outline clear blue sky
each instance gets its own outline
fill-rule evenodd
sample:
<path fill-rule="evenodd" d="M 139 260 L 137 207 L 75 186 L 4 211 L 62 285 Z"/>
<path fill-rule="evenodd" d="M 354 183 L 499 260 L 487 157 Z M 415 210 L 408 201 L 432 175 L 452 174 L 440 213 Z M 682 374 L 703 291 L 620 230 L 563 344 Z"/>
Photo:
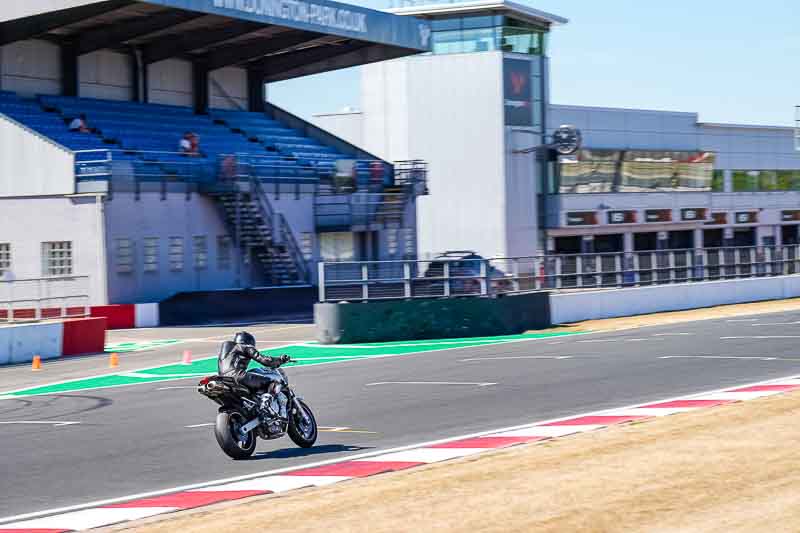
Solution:
<path fill-rule="evenodd" d="M 552 58 L 551 103 L 700 112 L 700 121 L 757 124 L 794 125 L 794 105 L 800 105 L 800 0 L 676 0 L 671 2 L 646 0 L 533 0 L 525 2 L 534 7 L 566 17 L 570 23 L 553 29 L 549 54 Z M 314 113 L 337 111 L 346 106 L 359 107 L 359 72 L 354 68 L 270 85 L 269 100 L 306 118 Z M 349 2 L 375 8 L 387 7 L 387 0 L 366 0 Z"/>

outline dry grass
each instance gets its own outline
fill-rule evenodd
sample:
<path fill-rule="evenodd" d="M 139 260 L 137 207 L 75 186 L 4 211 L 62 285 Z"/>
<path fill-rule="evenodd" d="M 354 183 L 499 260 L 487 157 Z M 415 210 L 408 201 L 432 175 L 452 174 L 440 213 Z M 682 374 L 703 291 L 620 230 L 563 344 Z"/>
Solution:
<path fill-rule="evenodd" d="M 434 531 L 441 533 L 469 531 L 502 532 L 631 532 L 739 532 L 800 531 L 800 474 L 796 469 L 800 436 L 800 392 L 627 425 L 529 446 L 517 447 L 469 459 L 346 482 L 341 484 L 190 513 L 135 527 L 137 533 L 188 533 L 245 532 L 267 530 L 301 532 L 395 532 Z"/>

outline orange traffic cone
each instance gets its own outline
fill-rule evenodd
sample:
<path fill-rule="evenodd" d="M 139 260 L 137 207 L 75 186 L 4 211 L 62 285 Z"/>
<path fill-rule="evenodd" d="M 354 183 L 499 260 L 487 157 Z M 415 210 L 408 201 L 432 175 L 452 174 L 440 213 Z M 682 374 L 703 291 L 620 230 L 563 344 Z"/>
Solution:
<path fill-rule="evenodd" d="M 192 358 L 191 351 L 189 350 L 184 350 L 183 353 L 182 364 L 187 365 L 193 364 L 192 363 Z"/>
<path fill-rule="evenodd" d="M 111 353 L 109 360 L 109 367 L 111 368 L 115 368 L 119 366 L 119 357 L 117 353 Z"/>
<path fill-rule="evenodd" d="M 32 371 L 37 371 L 41 370 L 41 358 L 39 355 L 35 355 L 32 360 Z"/>

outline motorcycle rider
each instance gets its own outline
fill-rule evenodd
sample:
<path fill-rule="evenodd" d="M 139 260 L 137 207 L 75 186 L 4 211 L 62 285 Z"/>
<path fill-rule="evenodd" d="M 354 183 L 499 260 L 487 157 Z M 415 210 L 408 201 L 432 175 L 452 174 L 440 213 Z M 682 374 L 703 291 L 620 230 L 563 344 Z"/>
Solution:
<path fill-rule="evenodd" d="M 272 380 L 269 376 L 247 371 L 250 361 L 254 360 L 267 368 L 276 369 L 290 360 L 289 356 L 284 354 L 279 357 L 264 356 L 257 351 L 255 337 L 246 331 L 237 332 L 233 341 L 226 341 L 222 343 L 218 358 L 218 371 L 219 375 L 233 378 L 237 384 L 243 385 L 254 391 L 266 391 Z"/>

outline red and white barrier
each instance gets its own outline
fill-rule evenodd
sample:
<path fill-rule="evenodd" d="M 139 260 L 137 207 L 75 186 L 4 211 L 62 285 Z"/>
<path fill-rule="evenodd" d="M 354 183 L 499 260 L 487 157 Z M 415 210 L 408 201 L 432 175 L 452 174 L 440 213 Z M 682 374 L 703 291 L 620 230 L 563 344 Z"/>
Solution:
<path fill-rule="evenodd" d="M 83 318 L 69 319 L 64 321 L 17 325 L 11 325 L 0 328 L 0 365 L 31 362 L 37 354 L 43 360 L 93 353 L 103 353 L 105 344 L 106 318 Z"/>
<path fill-rule="evenodd" d="M 159 324 L 159 310 L 158 303 L 145 303 L 141 304 L 123 304 L 99 306 L 92 306 L 89 313 L 93 317 L 105 317 L 108 321 L 108 329 L 127 329 L 151 327 L 157 327 Z"/>

